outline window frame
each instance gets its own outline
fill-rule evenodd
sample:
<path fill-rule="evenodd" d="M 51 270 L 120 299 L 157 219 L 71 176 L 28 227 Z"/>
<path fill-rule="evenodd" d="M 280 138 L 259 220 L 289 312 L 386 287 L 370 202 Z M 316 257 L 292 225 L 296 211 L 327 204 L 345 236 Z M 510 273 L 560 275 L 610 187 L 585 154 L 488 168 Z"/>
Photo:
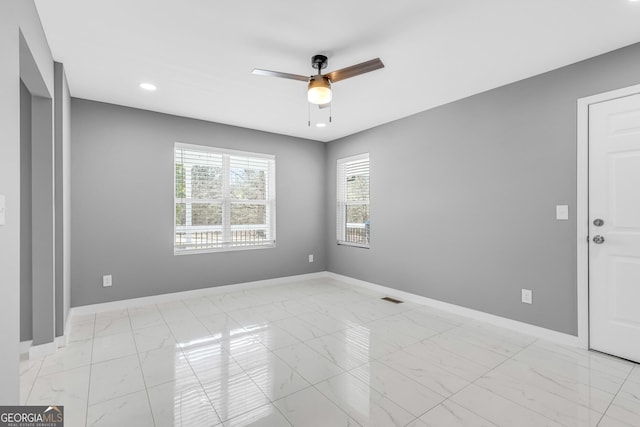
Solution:
<path fill-rule="evenodd" d="M 371 168 L 370 155 L 368 152 L 343 158 L 337 159 L 336 164 L 336 236 L 337 244 L 341 246 L 349 246 L 367 249 L 371 247 L 370 223 L 371 213 L 371 190 L 370 186 Z M 346 199 L 346 195 L 344 191 L 346 188 L 346 181 L 347 177 L 345 173 L 346 164 L 360 162 L 367 159 L 368 174 L 369 178 L 369 189 L 368 200 L 365 202 L 349 203 Z M 354 205 L 359 204 L 369 206 L 369 228 L 367 231 L 365 227 L 368 243 L 364 244 L 355 242 L 346 241 L 346 229 L 347 221 L 346 214 L 342 211 L 350 204 Z"/>
<path fill-rule="evenodd" d="M 249 250 L 276 248 L 276 156 L 270 154 L 241 151 L 204 145 L 189 144 L 175 141 L 173 150 L 173 251 L 176 256 L 196 254 Z M 185 203 L 185 211 L 188 198 L 178 198 L 176 194 L 176 165 L 176 152 L 179 148 L 204 153 L 210 153 L 222 156 L 222 167 L 223 193 L 221 199 L 201 199 L 213 205 L 221 205 L 222 213 L 222 224 L 214 227 L 220 227 L 223 237 L 223 241 L 220 247 L 195 248 L 191 249 L 181 249 L 177 246 L 176 237 L 179 227 L 201 227 L 204 231 L 208 226 L 177 226 L 177 203 Z M 230 174 L 231 169 L 230 160 L 232 156 L 254 159 L 266 160 L 268 164 L 267 191 L 265 200 L 247 200 L 233 199 L 230 195 Z M 233 246 L 230 242 L 224 240 L 224 236 L 230 236 L 234 229 L 248 228 L 253 224 L 241 225 L 231 225 L 231 207 L 234 204 L 266 205 L 267 228 L 270 232 L 269 243 Z"/>

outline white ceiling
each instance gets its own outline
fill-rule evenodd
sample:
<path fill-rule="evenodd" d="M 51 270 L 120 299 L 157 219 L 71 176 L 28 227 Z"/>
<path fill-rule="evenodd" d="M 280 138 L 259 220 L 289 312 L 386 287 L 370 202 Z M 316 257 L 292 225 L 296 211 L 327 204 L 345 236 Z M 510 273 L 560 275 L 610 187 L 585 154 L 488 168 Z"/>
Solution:
<path fill-rule="evenodd" d="M 328 0 L 310 2 L 301 0 L 255 0 L 233 1 L 192 0 L 35 0 L 55 60 L 64 63 L 72 96 L 322 141 L 330 141 L 461 98 L 569 64 L 640 41 L 640 3 L 623 0 L 403 0 L 374 2 L 370 0 Z M 380 56 L 386 68 L 334 84 L 333 124 L 323 129 L 307 126 L 306 83 L 251 74 L 253 67 L 306 75 L 314 74 L 309 59 L 318 52 L 329 56 L 328 72 Z M 157 92 L 145 92 L 137 86 L 142 81 L 156 84 Z"/>

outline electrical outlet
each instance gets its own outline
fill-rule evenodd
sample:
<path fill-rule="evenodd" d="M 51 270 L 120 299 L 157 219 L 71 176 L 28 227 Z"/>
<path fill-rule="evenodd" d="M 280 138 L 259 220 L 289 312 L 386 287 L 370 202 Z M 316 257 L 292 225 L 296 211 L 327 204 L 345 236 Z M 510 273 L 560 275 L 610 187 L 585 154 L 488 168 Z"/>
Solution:
<path fill-rule="evenodd" d="M 522 303 L 531 304 L 532 304 L 532 292 L 531 290 L 523 289 L 521 291 L 521 295 Z"/>
<path fill-rule="evenodd" d="M 309 263 L 313 263 L 314 261 L 314 256 L 313 254 L 309 254 L 308 258 L 309 262 Z"/>
<path fill-rule="evenodd" d="M 111 287 L 112 285 L 112 275 L 104 275 L 103 278 L 103 287 Z"/>

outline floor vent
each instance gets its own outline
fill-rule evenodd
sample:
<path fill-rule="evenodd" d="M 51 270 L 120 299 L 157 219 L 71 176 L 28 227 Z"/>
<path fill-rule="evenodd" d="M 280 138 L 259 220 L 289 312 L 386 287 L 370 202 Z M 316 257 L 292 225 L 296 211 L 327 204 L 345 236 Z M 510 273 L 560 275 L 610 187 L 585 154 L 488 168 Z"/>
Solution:
<path fill-rule="evenodd" d="M 390 297 L 383 297 L 382 300 L 394 303 L 394 304 L 398 304 L 403 303 L 403 301 Z"/>

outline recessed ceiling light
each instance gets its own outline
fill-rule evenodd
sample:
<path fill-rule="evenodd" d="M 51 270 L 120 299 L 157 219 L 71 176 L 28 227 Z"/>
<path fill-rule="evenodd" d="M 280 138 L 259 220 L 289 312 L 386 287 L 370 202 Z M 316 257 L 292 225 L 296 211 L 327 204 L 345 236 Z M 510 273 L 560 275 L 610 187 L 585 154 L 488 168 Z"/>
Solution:
<path fill-rule="evenodd" d="M 322 128 L 326 127 L 326 123 L 318 123 L 317 122 L 316 127 L 321 128 Z"/>
<path fill-rule="evenodd" d="M 138 86 L 140 86 L 140 88 L 150 91 L 154 91 L 158 88 L 156 86 L 150 83 L 142 83 Z"/>

